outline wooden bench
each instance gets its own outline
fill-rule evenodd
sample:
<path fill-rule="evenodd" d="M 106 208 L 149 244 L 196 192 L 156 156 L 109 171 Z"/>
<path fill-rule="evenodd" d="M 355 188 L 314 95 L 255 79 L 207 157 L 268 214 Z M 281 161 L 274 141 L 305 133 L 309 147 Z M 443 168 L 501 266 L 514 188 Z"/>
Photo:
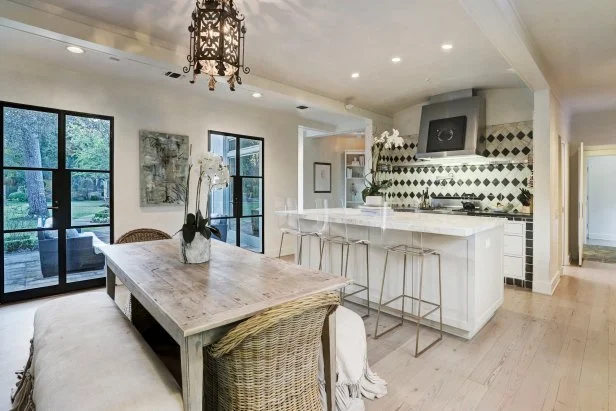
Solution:
<path fill-rule="evenodd" d="M 33 400 L 37 410 L 123 411 L 183 410 L 181 389 L 170 373 L 106 293 L 86 293 L 55 300 L 45 304 L 38 309 L 35 316 L 32 363 L 33 387 Z"/>

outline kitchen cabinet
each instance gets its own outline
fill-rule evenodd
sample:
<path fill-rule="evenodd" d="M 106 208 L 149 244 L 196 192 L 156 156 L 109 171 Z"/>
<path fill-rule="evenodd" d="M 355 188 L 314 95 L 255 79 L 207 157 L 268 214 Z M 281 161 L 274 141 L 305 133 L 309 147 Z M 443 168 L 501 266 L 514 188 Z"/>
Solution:
<path fill-rule="evenodd" d="M 527 222 L 523 221 L 509 221 L 505 223 L 504 232 L 504 277 L 507 278 L 520 281 L 526 280 L 525 276 L 526 250 L 526 242 Z"/>

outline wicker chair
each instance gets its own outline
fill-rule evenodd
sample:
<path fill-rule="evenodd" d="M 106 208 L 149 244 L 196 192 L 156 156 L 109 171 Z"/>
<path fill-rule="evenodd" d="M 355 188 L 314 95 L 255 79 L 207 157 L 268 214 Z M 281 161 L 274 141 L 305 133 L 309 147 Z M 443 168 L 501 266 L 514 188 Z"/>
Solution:
<path fill-rule="evenodd" d="M 172 237 L 168 234 L 162 231 L 155 229 L 141 228 L 143 229 L 138 229 L 132 230 L 122 235 L 115 243 L 120 244 L 140 242 L 162 240 L 171 239 Z M 149 315 L 137 300 L 129 293 L 129 298 L 126 306 L 124 312 L 129 319 L 132 320 L 138 315 L 142 318 L 148 318 L 147 322 L 151 322 Z"/>
<path fill-rule="evenodd" d="M 124 234 L 115 242 L 118 244 L 140 242 L 160 240 L 171 239 L 172 237 L 168 234 L 162 231 L 154 229 L 135 229 Z"/>
<path fill-rule="evenodd" d="M 318 364 L 321 347 L 321 335 L 326 315 L 339 305 L 339 295 L 334 293 L 325 293 L 284 304 L 244 321 L 229 332 L 218 342 L 206 349 L 205 362 L 205 394 L 208 409 L 223 411 L 250 411 L 265 410 L 288 411 L 322 411 L 318 379 Z"/>

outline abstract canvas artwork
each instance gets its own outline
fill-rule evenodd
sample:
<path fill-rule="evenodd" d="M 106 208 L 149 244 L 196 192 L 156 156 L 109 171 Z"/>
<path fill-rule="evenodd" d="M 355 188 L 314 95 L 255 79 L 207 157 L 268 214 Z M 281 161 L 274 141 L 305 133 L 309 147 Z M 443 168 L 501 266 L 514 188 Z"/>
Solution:
<path fill-rule="evenodd" d="M 141 206 L 152 206 L 179 205 L 183 204 L 186 190 L 186 179 L 188 170 L 189 140 L 188 136 L 163 133 L 151 131 L 140 130 L 140 200 Z"/>

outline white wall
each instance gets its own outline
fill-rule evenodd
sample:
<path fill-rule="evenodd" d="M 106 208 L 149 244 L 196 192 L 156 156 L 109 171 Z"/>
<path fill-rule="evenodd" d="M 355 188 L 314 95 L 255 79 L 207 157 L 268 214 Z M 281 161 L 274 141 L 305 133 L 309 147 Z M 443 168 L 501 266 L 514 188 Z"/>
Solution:
<path fill-rule="evenodd" d="M 613 180 L 616 175 L 616 156 L 599 156 L 595 157 L 589 157 L 587 161 L 588 169 L 588 235 L 590 239 L 607 240 L 616 241 L 616 192 Z"/>
<path fill-rule="evenodd" d="M 616 144 L 616 109 L 610 110 L 591 112 L 577 113 L 571 116 L 571 143 L 577 143 L 584 142 L 586 146 L 603 145 L 611 145 Z"/>
<path fill-rule="evenodd" d="M 309 138 L 304 138 L 304 208 L 315 208 L 315 201 L 317 198 L 322 199 L 327 199 L 330 207 L 336 208 L 341 206 L 341 200 L 344 200 L 344 184 L 345 180 L 344 154 L 345 150 L 364 150 L 364 139 L 353 136 L 331 136 L 333 137 Z M 330 194 L 324 193 L 314 193 L 314 162 L 323 162 L 332 164 L 332 191 Z"/>
<path fill-rule="evenodd" d="M 549 90 L 541 90 L 534 93 L 534 176 L 534 229 L 533 233 L 534 247 L 534 266 L 533 291 L 548 294 L 552 294 L 560 278 L 564 250 L 563 243 L 563 230 L 567 215 L 563 219 L 561 212 L 562 195 L 560 165 L 560 139 L 569 140 L 569 130 L 567 118 L 564 114 L 559 102 Z"/>
<path fill-rule="evenodd" d="M 507 88 L 505 89 L 492 89 L 479 91 L 478 94 L 484 97 L 486 101 L 486 125 L 494 125 L 533 120 L 534 99 L 533 94 L 528 88 Z M 394 127 L 398 129 L 402 135 L 410 135 L 419 133 L 422 106 L 428 103 L 420 103 L 406 108 L 394 114 Z"/>
<path fill-rule="evenodd" d="M 297 141 L 298 125 L 320 128 L 332 127 L 280 113 L 236 105 L 215 99 L 207 94 L 202 94 L 186 85 L 181 87 L 175 83 L 146 84 L 71 71 L 14 56 L 3 54 L 0 60 L 0 99 L 12 102 L 114 116 L 115 136 L 114 152 L 115 170 L 115 238 L 133 228 L 150 227 L 173 233 L 179 229 L 182 219 L 183 207 L 161 208 L 140 208 L 139 203 L 139 176 L 138 137 L 140 128 L 189 135 L 194 155 L 207 149 L 207 131 L 214 130 L 256 136 L 265 138 L 265 249 L 268 254 L 277 254 L 280 236 L 274 211 L 275 197 L 295 197 L 297 193 Z"/>

